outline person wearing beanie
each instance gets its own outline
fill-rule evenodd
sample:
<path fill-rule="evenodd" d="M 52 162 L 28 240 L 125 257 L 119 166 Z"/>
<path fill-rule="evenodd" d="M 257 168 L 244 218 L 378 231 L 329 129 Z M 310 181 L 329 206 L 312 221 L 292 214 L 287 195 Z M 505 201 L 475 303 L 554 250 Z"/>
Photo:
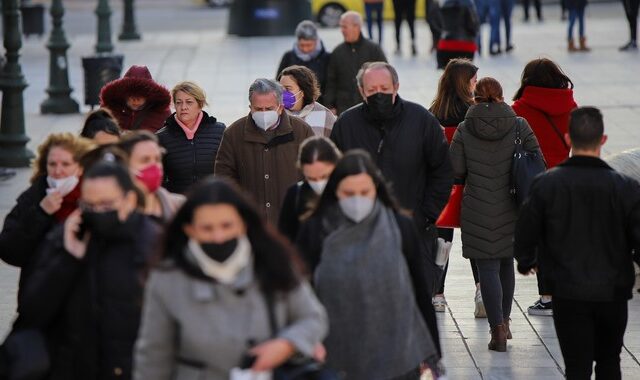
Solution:
<path fill-rule="evenodd" d="M 123 78 L 112 81 L 103 87 L 100 94 L 100 106 L 109 109 L 115 117 L 120 127 L 124 130 L 147 130 L 155 132 L 164 126 L 164 122 L 171 114 L 170 108 L 171 96 L 168 89 L 154 81 L 147 67 L 133 65 L 126 73 Z"/>

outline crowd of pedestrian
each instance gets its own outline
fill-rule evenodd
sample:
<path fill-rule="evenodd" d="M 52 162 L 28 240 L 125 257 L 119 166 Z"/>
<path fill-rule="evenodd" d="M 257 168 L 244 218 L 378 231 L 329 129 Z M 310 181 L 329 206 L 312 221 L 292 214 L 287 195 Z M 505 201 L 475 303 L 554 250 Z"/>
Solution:
<path fill-rule="evenodd" d="M 294 371 L 328 379 L 417 379 L 426 372 L 436 379 L 446 376 L 435 313 L 447 310 L 444 287 L 454 230 L 437 225 L 454 186 L 465 186 L 458 208 L 463 257 L 469 259 L 475 284 L 474 317 L 488 319 L 488 350 L 505 352 L 511 338 L 510 317 L 515 285 L 514 257 L 521 274 L 537 273 L 540 297 L 528 313 L 553 316 L 569 379 L 589 378 L 594 359 L 598 378 L 620 379 L 620 356 L 634 276 L 633 261 L 640 262 L 640 183 L 610 168 L 599 156 L 606 139 L 601 113 L 593 107 L 578 107 L 573 98 L 573 83 L 555 62 L 541 57 L 526 64 L 512 106 L 506 103 L 501 84 L 492 77 L 478 78 L 479 68 L 472 63 L 479 22 L 474 4 L 465 0 L 446 0 L 442 5 L 442 41 L 436 46 L 444 70 L 429 108 L 401 97 L 398 71 L 387 60 L 379 45 L 363 37 L 361 15 L 347 11 L 339 21 L 344 39 L 329 55 L 311 21 L 299 24 L 293 49 L 285 53 L 275 78 L 258 78 L 247 86 L 248 113 L 227 126 L 203 110 L 207 105 L 206 93 L 196 82 L 182 81 L 170 90 L 153 80 L 146 66 L 132 66 L 123 77 L 104 86 L 101 95 L 102 108 L 89 114 L 79 133 L 51 134 L 39 147 L 30 185 L 18 198 L 0 233 L 0 259 L 20 269 L 17 318 L 0 352 L 0 379 L 180 379 L 235 380 Z M 514 183 L 516 158 L 544 159 L 548 171 L 535 177 L 530 189 Z M 397 27 L 405 17 L 413 31 L 415 1 L 395 1 Z M 522 205 L 514 197 L 530 190 L 530 195 Z M 381 12 L 376 1 L 369 1 L 366 10 Z M 501 4 L 509 14 L 513 4 L 506 0 Z M 508 31 L 506 51 L 512 47 Z"/>

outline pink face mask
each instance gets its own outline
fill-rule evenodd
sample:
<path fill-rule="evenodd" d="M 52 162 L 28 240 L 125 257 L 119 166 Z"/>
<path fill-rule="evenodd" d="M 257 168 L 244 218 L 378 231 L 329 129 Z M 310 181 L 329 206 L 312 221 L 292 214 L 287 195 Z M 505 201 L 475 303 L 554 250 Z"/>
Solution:
<path fill-rule="evenodd" d="M 163 170 L 160 165 L 156 164 L 152 164 L 137 172 L 136 178 L 144 184 L 148 191 L 152 193 L 156 191 L 160 186 L 162 182 L 163 178 Z"/>

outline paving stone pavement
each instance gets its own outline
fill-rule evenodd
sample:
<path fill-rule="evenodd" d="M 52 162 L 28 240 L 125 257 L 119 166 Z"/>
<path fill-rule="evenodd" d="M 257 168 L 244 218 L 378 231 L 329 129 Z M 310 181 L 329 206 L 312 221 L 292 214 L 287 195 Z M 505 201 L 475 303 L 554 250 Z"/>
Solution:
<path fill-rule="evenodd" d="M 114 20 L 114 41 L 117 52 L 125 55 L 125 69 L 133 64 L 145 64 L 149 67 L 155 79 L 169 87 L 181 80 L 190 79 L 197 81 L 207 90 L 210 105 L 207 110 L 227 125 L 248 112 L 247 89 L 252 80 L 258 77 L 273 77 L 282 53 L 291 47 L 291 37 L 239 38 L 225 35 L 226 10 L 211 10 L 189 0 L 164 1 L 160 3 L 141 1 L 138 17 L 144 37 L 142 41 L 122 43 L 115 40 L 116 25 Z M 532 58 L 546 56 L 559 63 L 574 83 L 576 100 L 580 105 L 595 105 L 603 110 L 609 140 L 603 152 L 607 155 L 640 146 L 640 129 L 635 126 L 640 118 L 640 53 L 619 53 L 616 48 L 627 40 L 628 33 L 620 3 L 590 5 L 587 9 L 587 33 L 593 52 L 569 55 L 566 51 L 566 25 L 559 20 L 558 5 L 544 6 L 546 22 L 521 23 L 521 7 L 513 11 L 515 52 L 498 57 L 482 57 L 476 60 L 480 77 L 493 76 L 502 83 L 508 99 L 517 89 L 522 68 Z M 537 297 L 536 277 L 517 276 L 512 318 L 513 340 L 509 341 L 508 353 L 489 352 L 486 347 L 489 337 L 487 319 L 474 319 L 473 314 L 474 285 L 468 262 L 461 257 L 461 242 L 456 237 L 446 284 L 447 312 L 437 314 L 449 379 L 563 379 L 563 363 L 551 317 L 527 316 L 526 309 Z M 28 146 L 34 150 L 49 133 L 65 131 L 78 132 L 84 118 L 83 114 L 56 116 L 39 114 L 39 104 L 46 98 L 44 90 L 48 83 L 48 53 L 44 46 L 46 39 L 30 38 L 24 42 L 22 53 L 23 70 L 29 85 L 25 92 L 26 130 L 32 139 Z M 417 31 L 419 38 L 419 56 L 409 56 L 408 31 L 404 30 L 404 55 L 394 56 L 393 25 L 386 22 L 383 47 L 400 74 L 400 95 L 427 106 L 434 96 L 440 72 L 435 69 L 435 56 L 428 54 L 430 35 L 423 20 L 419 20 Z M 95 41 L 92 8 L 77 0 L 73 0 L 66 15 L 69 24 L 67 36 L 72 45 L 68 53 L 71 86 L 75 88 L 72 96 L 83 104 L 81 57 L 91 55 Z M 638 296 L 630 302 L 630 314 L 622 357 L 623 379 L 640 379 L 640 300 Z M 14 315 L 18 271 L 0 262 L 0 335 L 7 333 Z M 4 218 L 28 183 L 29 170 L 22 168 L 14 179 L 0 183 L 0 218 Z M 320 34 L 330 50 L 341 41 L 340 32 L 335 29 L 323 29 Z M 483 32 L 486 38 L 489 28 L 485 26 Z M 114 6 L 116 17 L 120 9 Z"/>

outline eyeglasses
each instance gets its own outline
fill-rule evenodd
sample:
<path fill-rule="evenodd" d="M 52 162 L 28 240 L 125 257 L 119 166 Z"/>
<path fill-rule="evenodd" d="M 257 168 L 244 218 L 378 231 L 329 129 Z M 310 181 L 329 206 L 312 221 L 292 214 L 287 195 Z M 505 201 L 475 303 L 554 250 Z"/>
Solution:
<path fill-rule="evenodd" d="M 98 203 L 94 204 L 89 203 L 81 200 L 78 204 L 80 209 L 83 211 L 96 212 L 104 212 L 116 210 L 118 205 L 121 201 L 121 199 L 117 199 L 109 201 L 102 201 Z"/>

